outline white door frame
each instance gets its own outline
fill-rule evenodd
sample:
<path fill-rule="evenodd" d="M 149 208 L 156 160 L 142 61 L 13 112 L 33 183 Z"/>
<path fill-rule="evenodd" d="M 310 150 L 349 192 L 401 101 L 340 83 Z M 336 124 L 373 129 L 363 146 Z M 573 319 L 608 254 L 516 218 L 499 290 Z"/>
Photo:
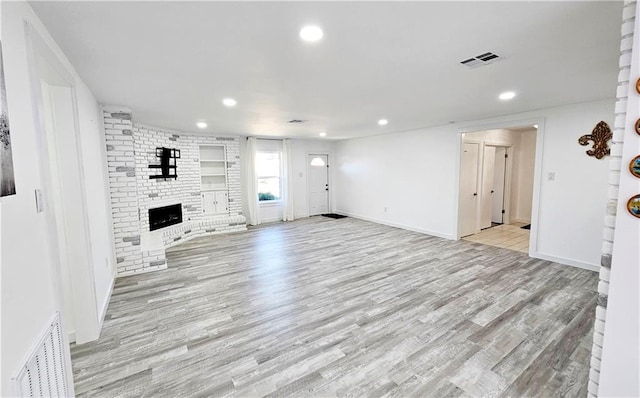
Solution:
<path fill-rule="evenodd" d="M 73 299 L 72 305 L 75 319 L 75 338 L 78 343 L 91 341 L 99 338 L 100 328 L 92 263 L 88 216 L 86 202 L 85 181 L 80 139 L 76 90 L 74 77 L 63 65 L 58 58 L 29 22 L 25 22 L 25 30 L 32 100 L 34 108 L 37 148 L 40 158 L 40 172 L 45 204 L 44 214 L 48 231 L 48 245 L 54 269 L 54 273 L 57 277 L 54 288 L 58 293 L 58 307 L 62 313 L 61 274 L 60 256 L 58 245 L 57 225 L 61 222 L 69 237 L 74 240 L 74 257 L 82 260 L 70 262 L 69 270 Z M 65 153 L 60 155 L 75 157 L 79 167 L 77 177 L 81 185 L 79 203 L 74 212 L 78 218 L 72 223 L 57 219 L 53 210 L 55 206 L 52 187 L 56 182 L 51 175 L 49 168 L 50 162 L 48 151 L 49 146 L 54 144 L 48 143 L 41 84 L 41 80 L 50 81 L 55 85 L 69 88 L 72 102 L 74 131 L 71 137 L 76 145 L 65 148 Z M 64 337 L 66 344 L 68 331 L 63 323 Z"/>
<path fill-rule="evenodd" d="M 459 198 L 460 170 L 464 134 L 481 131 L 496 129 L 507 129 L 515 127 L 538 125 L 536 137 L 536 146 L 534 172 L 533 189 L 531 223 L 529 246 L 529 257 L 540 258 L 537 245 L 538 239 L 538 218 L 540 211 L 540 193 L 542 182 L 542 166 L 544 142 L 545 122 L 545 117 L 537 117 L 526 119 L 516 119 L 505 121 L 481 125 L 476 125 L 463 128 L 458 132 L 458 139 L 456 140 L 457 150 L 457 157 L 455 167 L 456 172 L 455 177 L 455 197 L 458 202 L 455 207 L 456 211 L 454 215 L 456 229 L 455 234 L 457 241 L 461 238 L 460 234 L 459 219 L 459 208 L 460 202 Z"/>
<path fill-rule="evenodd" d="M 478 173 L 478 168 L 482 163 L 484 157 L 483 148 L 481 141 L 471 139 L 467 140 L 461 139 L 460 146 L 458 166 L 458 170 L 457 192 L 456 196 L 458 201 L 457 207 L 457 219 L 456 223 L 457 229 L 456 233 L 457 239 L 461 238 L 462 231 L 461 220 L 459 216 L 461 212 L 462 201 L 460 199 L 460 179 L 462 156 L 464 149 L 464 143 L 478 145 L 478 159 L 476 167 L 476 173 Z M 480 199 L 477 193 L 480 191 L 481 181 L 480 175 L 476 174 L 476 197 L 477 202 L 474 227 L 474 234 L 480 232 Z"/>
<path fill-rule="evenodd" d="M 311 205 L 310 197 L 309 172 L 310 168 L 309 159 L 310 156 L 327 156 L 327 166 L 326 168 L 328 185 L 329 189 L 329 193 L 327 196 L 327 208 L 329 212 L 333 211 L 331 206 L 332 200 L 331 201 L 333 187 L 332 186 L 331 176 L 330 169 L 330 154 L 327 152 L 307 152 L 305 157 L 306 171 L 305 181 L 306 189 L 306 197 L 307 216 L 310 216 L 310 203 Z"/>
<path fill-rule="evenodd" d="M 488 146 L 506 148 L 507 160 L 505 165 L 504 188 L 503 186 L 504 191 L 503 206 L 504 211 L 503 218 L 503 224 L 509 224 L 511 221 L 510 212 L 512 183 L 513 163 L 513 146 L 497 143 L 486 141 L 483 146 Z"/>

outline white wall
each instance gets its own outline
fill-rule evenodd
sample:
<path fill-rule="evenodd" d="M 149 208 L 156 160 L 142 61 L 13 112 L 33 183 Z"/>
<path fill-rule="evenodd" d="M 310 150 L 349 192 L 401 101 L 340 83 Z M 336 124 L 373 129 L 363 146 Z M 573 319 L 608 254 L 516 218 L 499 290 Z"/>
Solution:
<path fill-rule="evenodd" d="M 27 3 L 21 2 L 2 2 L 2 41 L 8 104 L 14 161 L 17 195 L 1 198 L 3 213 L 1 223 L 2 246 L 1 250 L 2 266 L 1 272 L 2 356 L 2 396 L 9 396 L 12 390 L 10 377 L 15 374 L 34 341 L 54 312 L 60 309 L 60 298 L 57 279 L 52 266 L 44 213 L 36 213 L 34 191 L 42 187 L 37 133 L 31 91 L 24 21 L 28 21 L 46 42 L 68 71 L 73 73 L 76 84 L 79 109 L 78 114 L 82 137 L 88 137 L 81 144 L 90 151 L 85 157 L 85 175 L 93 176 L 100 175 L 100 185 L 104 180 L 99 171 L 104 165 L 99 157 L 91 157 L 101 150 L 91 144 L 99 140 L 97 127 L 91 123 L 96 120 L 96 101 L 80 79 Z M 92 234 L 93 248 L 97 253 L 109 253 L 111 246 L 110 240 L 100 241 L 101 236 Z M 105 199 L 95 186 L 86 186 L 88 201 Z M 92 220 L 102 224 L 110 222 L 103 206 L 99 212 L 91 214 Z M 112 283 L 107 271 L 101 275 L 96 271 L 96 287 Z M 100 263 L 104 268 L 104 256 Z"/>
<path fill-rule="evenodd" d="M 511 220 L 530 223 L 531 222 L 533 190 L 534 184 L 535 151 L 536 147 L 536 130 L 524 131 L 519 133 L 519 143 L 514 149 L 514 161 L 515 165 L 512 181 L 511 214 Z"/>
<path fill-rule="evenodd" d="M 577 145 L 578 136 L 589 133 L 601 119 L 612 125 L 614 99 L 597 101 L 534 111 L 492 119 L 433 127 L 412 131 L 337 142 L 334 149 L 335 183 L 337 194 L 335 207 L 337 212 L 451 239 L 455 239 L 457 231 L 457 191 L 460 144 L 460 133 L 528 124 L 539 124 L 544 138 L 541 160 L 541 177 L 552 171 L 556 174 L 556 181 L 540 180 L 539 213 L 537 223 L 537 247 L 533 248 L 535 256 L 569 264 L 596 269 L 599 263 L 602 226 L 602 213 L 605 207 L 608 166 L 606 161 L 589 157 L 584 153 L 587 148 Z"/>
<path fill-rule="evenodd" d="M 87 210 L 90 217 L 89 227 L 93 268 L 95 283 L 97 311 L 102 323 L 109 302 L 115 277 L 116 264 L 110 200 L 109 195 L 105 139 L 102 123 L 102 109 L 88 88 L 80 79 L 77 79 L 76 91 L 79 119 L 80 138 L 87 205 Z"/>

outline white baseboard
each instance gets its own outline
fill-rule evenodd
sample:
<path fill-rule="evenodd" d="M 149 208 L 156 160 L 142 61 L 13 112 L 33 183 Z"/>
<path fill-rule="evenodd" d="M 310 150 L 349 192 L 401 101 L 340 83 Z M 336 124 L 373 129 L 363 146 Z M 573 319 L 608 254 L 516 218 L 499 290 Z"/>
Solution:
<path fill-rule="evenodd" d="M 588 270 L 596 272 L 599 272 L 600 266 L 587 263 L 575 260 L 559 257 L 537 252 L 529 252 L 530 257 L 550 261 L 561 264 L 579 268 Z"/>
<path fill-rule="evenodd" d="M 515 218 L 510 221 L 513 223 L 520 223 L 531 224 L 531 220 L 529 219 L 525 219 Z"/>
<path fill-rule="evenodd" d="M 73 331 L 69 331 L 68 334 L 69 343 L 75 343 L 76 341 L 76 335 L 75 330 L 71 330 Z"/>
<path fill-rule="evenodd" d="M 101 332 L 103 325 L 104 320 L 113 291 L 115 283 L 116 278 L 113 276 L 111 281 L 109 289 L 104 301 L 102 304 L 100 313 L 99 314 L 99 331 Z"/>
<path fill-rule="evenodd" d="M 352 213 L 339 210 L 335 210 L 335 213 L 367 221 L 394 227 L 425 234 L 442 238 L 450 240 L 456 240 L 456 237 L 452 234 L 448 234 L 419 228 L 402 224 L 399 224 L 373 218 Z"/>
<path fill-rule="evenodd" d="M 116 278 L 117 278 L 134 275 L 144 274 L 145 273 L 154 272 L 164 270 L 166 270 L 168 267 L 165 261 L 165 264 L 161 267 L 155 268 L 151 268 L 151 269 L 147 268 L 142 270 L 128 271 L 116 274 Z"/>

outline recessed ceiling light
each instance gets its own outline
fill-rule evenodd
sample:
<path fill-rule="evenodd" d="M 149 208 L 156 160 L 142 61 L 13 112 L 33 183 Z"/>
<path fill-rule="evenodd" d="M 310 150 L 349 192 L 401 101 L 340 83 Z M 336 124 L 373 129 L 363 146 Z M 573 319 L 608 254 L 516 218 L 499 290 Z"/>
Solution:
<path fill-rule="evenodd" d="M 378 122 L 379 125 L 383 126 L 388 124 L 388 120 L 386 119 L 380 119 Z"/>
<path fill-rule="evenodd" d="M 322 132 L 318 134 L 320 135 L 318 136 L 324 137 L 328 134 L 326 132 Z"/>
<path fill-rule="evenodd" d="M 509 100 L 513 99 L 516 95 L 515 92 L 510 91 L 508 92 L 504 92 L 499 95 L 499 99 L 504 101 L 505 100 Z"/>
<path fill-rule="evenodd" d="M 232 107 L 236 105 L 237 103 L 238 102 L 234 99 L 230 98 L 226 98 L 222 101 L 224 105 L 228 107 Z"/>
<path fill-rule="evenodd" d="M 316 42 L 322 39 L 323 35 L 323 32 L 321 28 L 317 26 L 310 25 L 302 28 L 299 33 L 300 38 L 305 41 L 310 42 Z"/>
<path fill-rule="evenodd" d="M 196 124 L 198 128 L 203 129 L 205 129 L 207 127 L 207 123 L 205 122 L 199 122 Z"/>

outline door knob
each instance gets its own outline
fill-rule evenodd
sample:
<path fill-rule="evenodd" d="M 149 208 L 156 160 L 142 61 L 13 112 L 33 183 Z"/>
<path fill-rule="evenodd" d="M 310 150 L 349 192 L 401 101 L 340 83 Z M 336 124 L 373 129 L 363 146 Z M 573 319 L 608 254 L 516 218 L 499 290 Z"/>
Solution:
<path fill-rule="evenodd" d="M 473 193 L 473 196 L 477 196 L 477 193 Z"/>
<path fill-rule="evenodd" d="M 494 193 L 494 190 L 491 190 L 491 193 Z"/>

